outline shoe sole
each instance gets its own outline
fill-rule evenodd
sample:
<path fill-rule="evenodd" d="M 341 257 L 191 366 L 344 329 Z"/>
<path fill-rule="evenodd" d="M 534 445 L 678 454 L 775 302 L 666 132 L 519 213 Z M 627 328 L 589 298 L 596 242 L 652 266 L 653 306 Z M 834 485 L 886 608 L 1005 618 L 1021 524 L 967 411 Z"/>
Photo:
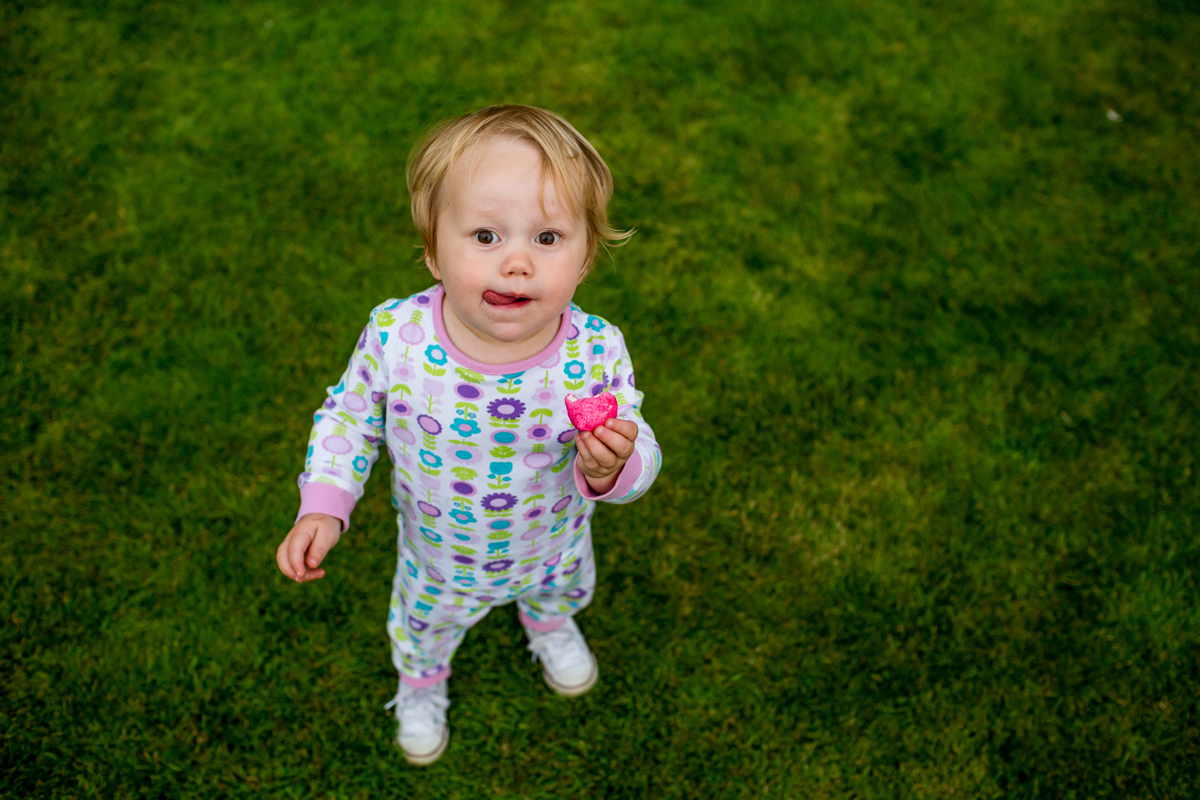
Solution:
<path fill-rule="evenodd" d="M 449 730 L 448 725 L 444 728 L 442 739 L 436 748 L 428 753 L 422 754 L 413 754 L 406 750 L 397 742 L 401 749 L 407 762 L 413 765 L 420 766 L 428 765 L 438 760 L 445 750 L 448 744 L 449 736 Z"/>
<path fill-rule="evenodd" d="M 598 679 L 598 665 L 594 655 L 589 653 L 592 667 L 590 674 L 582 683 L 572 686 L 566 686 L 555 681 L 543 664 L 543 673 L 544 679 L 548 686 L 561 696 L 571 698 L 585 694 L 594 686 Z"/>

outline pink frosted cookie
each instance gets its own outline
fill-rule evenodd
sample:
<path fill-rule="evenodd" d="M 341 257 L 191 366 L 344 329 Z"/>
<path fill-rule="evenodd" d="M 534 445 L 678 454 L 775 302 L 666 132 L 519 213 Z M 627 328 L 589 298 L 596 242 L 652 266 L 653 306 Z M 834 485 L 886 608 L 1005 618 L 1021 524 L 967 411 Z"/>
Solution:
<path fill-rule="evenodd" d="M 571 394 L 566 395 L 566 408 L 570 421 L 575 428 L 581 431 L 591 431 L 604 424 L 607 420 L 618 416 L 618 404 L 616 398 L 610 393 L 606 391 L 598 395 L 580 399 Z"/>

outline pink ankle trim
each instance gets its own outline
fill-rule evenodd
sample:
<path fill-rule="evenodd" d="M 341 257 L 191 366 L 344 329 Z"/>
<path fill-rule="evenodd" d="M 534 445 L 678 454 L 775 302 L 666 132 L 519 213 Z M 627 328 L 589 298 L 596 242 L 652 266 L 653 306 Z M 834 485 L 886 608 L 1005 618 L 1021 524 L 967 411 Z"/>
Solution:
<path fill-rule="evenodd" d="M 528 616 L 524 611 L 519 611 L 519 617 L 520 621 L 525 627 L 538 632 L 547 632 L 555 630 L 562 626 L 566 621 L 567 617 L 561 617 L 554 621 L 540 621 Z"/>
<path fill-rule="evenodd" d="M 420 678 L 416 678 L 401 674 L 400 679 L 405 683 L 415 688 L 425 688 L 436 684 L 447 679 L 450 675 L 450 667 L 447 665 L 431 676 Z"/>

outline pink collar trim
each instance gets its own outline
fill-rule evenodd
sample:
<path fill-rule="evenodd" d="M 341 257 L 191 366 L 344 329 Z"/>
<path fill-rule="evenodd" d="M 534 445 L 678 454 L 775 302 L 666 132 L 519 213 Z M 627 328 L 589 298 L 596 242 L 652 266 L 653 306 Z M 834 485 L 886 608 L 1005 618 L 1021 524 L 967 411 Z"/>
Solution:
<path fill-rule="evenodd" d="M 439 282 L 434 288 L 432 297 L 434 329 L 441 345 L 453 360 L 473 371 L 489 375 L 502 375 L 521 372 L 537 367 L 556 353 L 566 340 L 571 324 L 571 316 L 572 310 L 570 305 L 564 310 L 557 335 L 549 345 L 538 353 L 524 360 L 508 364 L 490 364 L 474 360 L 463 353 L 453 344 L 444 327 L 442 309 L 444 288 Z"/>

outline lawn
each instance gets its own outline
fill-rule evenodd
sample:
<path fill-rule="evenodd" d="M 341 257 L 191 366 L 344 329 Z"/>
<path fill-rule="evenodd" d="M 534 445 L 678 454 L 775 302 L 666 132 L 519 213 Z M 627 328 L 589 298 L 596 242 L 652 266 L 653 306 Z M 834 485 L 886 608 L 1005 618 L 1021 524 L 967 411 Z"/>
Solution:
<path fill-rule="evenodd" d="M 16 798 L 236 797 L 427 798 L 1189 798 L 1200 796 L 1200 446 L 1200 15 L 1192 2 L 1113 0 L 937 2 L 453 2 L 429 3 L 6 3 L 0 6 L 0 394 L 0 796 Z M 511 606 L 496 610 L 470 632 L 453 665 L 450 749 L 429 769 L 404 764 L 386 704 L 397 688 L 384 630 L 397 535 L 384 478 L 376 474 L 321 582 L 297 587 L 278 573 L 273 552 L 294 519 L 310 417 L 340 374 L 371 307 L 427 287 L 403 182 L 408 150 L 433 122 L 496 102 L 527 102 L 561 112 L 598 147 L 615 173 L 614 222 L 639 232 L 594 269 L 575 301 L 623 328 L 665 461 L 655 487 L 634 505 L 600 507 L 595 524 L 598 596 L 579 621 L 602 667 L 591 694 L 566 702 L 544 687 Z"/>

